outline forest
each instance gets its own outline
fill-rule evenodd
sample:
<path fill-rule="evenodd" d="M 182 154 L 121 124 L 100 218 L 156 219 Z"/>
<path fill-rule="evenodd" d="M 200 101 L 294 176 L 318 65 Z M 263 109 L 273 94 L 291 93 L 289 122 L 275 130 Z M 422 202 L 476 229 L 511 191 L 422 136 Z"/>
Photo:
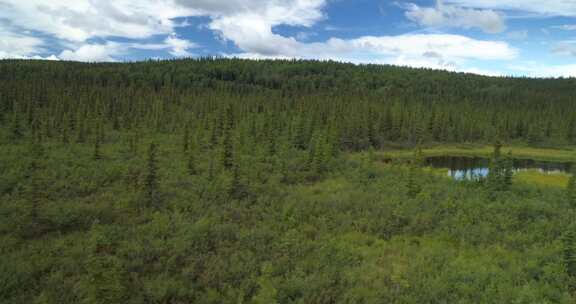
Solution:
<path fill-rule="evenodd" d="M 576 163 L 576 78 L 541 79 L 497 77 L 381 65 L 357 65 L 326 61 L 200 58 L 122 63 L 88 63 L 23 60 L 0 60 L 0 303 L 488 303 L 576 303 L 576 175 L 547 176 L 531 171 L 534 180 L 553 179 L 551 184 L 534 183 L 512 168 L 515 156 Z M 491 159 L 488 176 L 475 180 L 455 180 L 425 163 L 429 154 L 446 154 L 455 149 Z"/>

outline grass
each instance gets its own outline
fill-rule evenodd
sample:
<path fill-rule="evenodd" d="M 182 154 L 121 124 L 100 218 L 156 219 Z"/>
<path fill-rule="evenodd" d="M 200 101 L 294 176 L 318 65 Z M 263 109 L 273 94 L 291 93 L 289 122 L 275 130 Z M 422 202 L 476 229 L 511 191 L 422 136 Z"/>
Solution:
<path fill-rule="evenodd" d="M 563 188 L 567 186 L 570 176 L 571 175 L 565 174 L 545 174 L 536 170 L 528 170 L 526 171 L 522 171 L 515 174 L 514 179 L 515 182 L 524 183 L 528 184 L 548 187 Z"/>
<path fill-rule="evenodd" d="M 512 152 L 514 158 L 523 159 L 531 159 L 543 161 L 568 162 L 576 162 L 576 147 L 571 146 L 560 148 L 539 148 L 516 145 L 512 146 L 506 146 L 501 149 L 503 153 Z M 461 144 L 459 145 L 442 145 L 424 148 L 423 151 L 425 157 L 434 156 L 458 156 L 481 157 L 490 158 L 493 152 L 493 147 L 488 145 Z M 570 175 L 568 174 L 546 174 L 536 170 L 528 170 L 516 173 L 514 178 L 515 182 L 528 184 L 538 186 L 560 188 L 566 188 Z M 406 159 L 414 156 L 414 150 L 410 149 L 391 149 L 376 152 L 375 156 L 380 159 Z M 447 176 L 447 169 L 436 169 L 428 168 L 436 174 L 440 176 Z M 350 154 L 351 159 L 359 160 L 366 156 L 366 152 Z"/>

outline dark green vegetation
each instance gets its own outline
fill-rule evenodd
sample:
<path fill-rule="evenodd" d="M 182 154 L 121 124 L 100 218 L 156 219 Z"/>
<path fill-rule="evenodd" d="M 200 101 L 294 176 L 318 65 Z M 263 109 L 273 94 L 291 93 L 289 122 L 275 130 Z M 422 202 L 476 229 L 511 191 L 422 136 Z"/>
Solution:
<path fill-rule="evenodd" d="M 496 140 L 542 146 L 576 144 L 576 79 L 544 80 L 494 78 L 411 69 L 312 62 L 256 62 L 233 60 L 205 60 L 112 64 L 96 64 L 0 61 L 0 303 L 574 303 L 576 299 L 576 231 L 573 224 L 576 213 L 576 182 L 573 178 L 567 189 L 541 188 L 512 183 L 507 154 L 493 153 L 494 173 L 483 182 L 454 182 L 421 167 L 423 155 L 418 148 L 409 162 L 382 163 L 376 149 L 437 143 L 492 143 Z M 355 151 L 367 151 L 360 157 L 349 157 Z"/>

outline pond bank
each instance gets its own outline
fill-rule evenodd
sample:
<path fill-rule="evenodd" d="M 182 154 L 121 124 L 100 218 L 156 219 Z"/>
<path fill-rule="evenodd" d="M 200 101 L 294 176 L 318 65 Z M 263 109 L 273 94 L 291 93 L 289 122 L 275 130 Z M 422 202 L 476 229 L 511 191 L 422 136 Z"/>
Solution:
<path fill-rule="evenodd" d="M 511 151 L 514 158 L 521 159 L 529 159 L 545 161 L 572 162 L 576 162 L 576 146 L 569 146 L 557 149 L 547 148 L 538 148 L 522 146 L 504 146 L 501 153 L 505 154 Z M 493 146 L 485 145 L 440 145 L 442 146 L 427 147 L 423 148 L 424 157 L 437 156 L 443 156 L 447 155 L 454 156 L 485 157 L 491 157 L 493 150 Z M 391 150 L 383 150 L 376 152 L 379 155 L 391 158 L 407 158 L 413 156 L 415 150 L 409 149 L 393 149 Z"/>

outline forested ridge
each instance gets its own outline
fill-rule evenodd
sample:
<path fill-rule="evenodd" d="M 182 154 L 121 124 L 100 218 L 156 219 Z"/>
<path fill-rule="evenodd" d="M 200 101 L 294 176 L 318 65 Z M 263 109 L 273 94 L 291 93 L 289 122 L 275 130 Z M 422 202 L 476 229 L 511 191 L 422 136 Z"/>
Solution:
<path fill-rule="evenodd" d="M 448 142 L 492 142 L 496 138 L 534 143 L 576 143 L 576 79 L 543 79 L 497 78 L 437 71 L 374 65 L 359 66 L 330 62 L 292 61 L 256 61 L 217 59 L 203 59 L 115 64 L 56 63 L 37 61 L 3 61 L 0 65 L 3 122 L 14 118 L 14 113 L 25 114 L 23 121 L 29 126 L 34 120 L 43 121 L 42 115 L 48 116 L 46 125 L 56 132 L 69 129 L 70 121 L 83 121 L 98 116 L 105 124 L 125 129 L 137 126 L 153 127 L 159 131 L 181 130 L 187 124 L 207 130 L 229 106 L 235 114 L 234 119 L 242 122 L 273 117 L 290 126 L 282 130 L 300 128 L 304 141 L 308 142 L 314 130 L 334 128 L 336 138 L 334 143 L 348 149 L 360 150 L 370 146 L 381 147 L 386 141 L 407 142 L 427 141 Z"/>
<path fill-rule="evenodd" d="M 576 142 L 576 79 L 541 79 L 493 77 L 390 66 L 308 61 L 259 61 L 205 58 L 201 59 L 123 63 L 89 63 L 0 60 L 0 303 L 573 303 L 576 299 L 576 178 L 572 177 L 566 189 L 542 188 L 514 182 L 509 155 L 501 155 L 501 144 L 571 148 Z M 451 143 L 495 144 L 491 173 L 485 181 L 453 182 L 422 165 L 422 146 Z M 395 146 L 415 150 L 410 160 L 388 160 L 381 152 Z"/>

